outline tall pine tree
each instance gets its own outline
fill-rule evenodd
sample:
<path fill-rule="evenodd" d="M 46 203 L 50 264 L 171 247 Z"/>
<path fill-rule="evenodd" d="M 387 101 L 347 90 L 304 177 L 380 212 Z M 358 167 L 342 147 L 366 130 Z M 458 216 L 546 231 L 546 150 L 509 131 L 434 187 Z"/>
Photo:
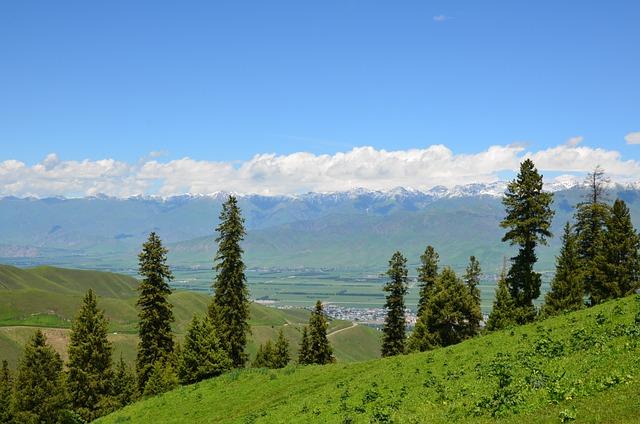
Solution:
<path fill-rule="evenodd" d="M 492 310 L 488 318 L 486 326 L 487 330 L 492 331 L 503 329 L 516 324 L 515 307 L 515 302 L 511 296 L 507 282 L 507 270 L 506 259 L 498 280 Z"/>
<path fill-rule="evenodd" d="M 190 384 L 219 375 L 232 368 L 232 363 L 223 344 L 208 317 L 199 318 L 195 314 L 185 336 L 182 351 L 179 360 L 178 376 L 182 384 Z"/>
<path fill-rule="evenodd" d="M 112 363 L 112 347 L 107 338 L 108 324 L 103 311 L 98 309 L 96 296 L 91 288 L 86 294 L 80 309 L 71 327 L 70 340 L 68 348 L 67 379 L 67 386 L 72 408 L 86 421 L 90 421 L 110 411 L 111 405 L 111 386 L 113 374 L 111 367 Z"/>
<path fill-rule="evenodd" d="M 540 294 L 541 278 L 540 274 L 534 271 L 533 267 L 537 260 L 535 249 L 538 244 L 546 245 L 548 237 L 553 237 L 550 228 L 554 212 L 550 207 L 553 197 L 552 193 L 542 191 L 543 181 L 534 164 L 529 158 L 521 163 L 519 173 L 516 178 L 508 184 L 506 192 L 502 200 L 506 210 L 506 215 L 500 225 L 508 230 L 501 241 L 519 246 L 518 255 L 514 257 L 506 279 L 507 285 L 516 308 L 515 313 L 516 321 L 520 324 L 532 321 L 536 314 L 533 302 Z"/>
<path fill-rule="evenodd" d="M 566 311 L 574 311 L 583 307 L 584 301 L 584 288 L 580 273 L 580 265 L 577 251 L 576 238 L 571 226 L 567 221 L 564 228 L 564 232 L 562 238 L 562 245 L 560 253 L 556 260 L 556 264 L 555 275 L 551 284 L 550 290 L 545 297 L 545 302 L 541 312 L 544 315 L 550 316 Z"/>
<path fill-rule="evenodd" d="M 121 355 L 117 365 L 113 380 L 112 389 L 113 390 L 112 394 L 114 398 L 116 408 L 121 408 L 129 404 L 135 400 L 138 394 L 135 373 L 131 371 L 124 361 L 122 355 Z"/>
<path fill-rule="evenodd" d="M 25 347 L 23 357 L 19 363 L 14 385 L 13 408 L 16 422 L 51 424 L 55 424 L 63 420 L 68 412 L 68 404 L 63 371 L 63 362 L 58 353 L 46 343 L 46 339 L 41 330 L 37 330 L 34 336 Z"/>
<path fill-rule="evenodd" d="M 610 213 L 610 209 L 606 202 L 606 190 L 605 186 L 607 182 L 602 168 L 598 166 L 586 177 L 585 184 L 588 190 L 584 201 L 577 205 L 575 215 L 575 228 L 577 236 L 577 246 L 582 278 L 586 292 L 589 296 L 590 304 L 594 305 L 606 299 L 608 277 L 603 272 L 603 263 L 604 257 L 603 253 L 605 240 L 604 239 L 605 226 Z"/>
<path fill-rule="evenodd" d="M 283 368 L 287 366 L 291 358 L 289 350 L 289 342 L 285 337 L 282 329 L 279 330 L 278 336 L 274 345 L 273 356 L 273 364 L 274 368 Z"/>
<path fill-rule="evenodd" d="M 308 326 L 305 326 L 303 329 L 302 337 L 298 353 L 298 364 L 307 365 L 312 363 L 311 350 L 311 346 L 309 337 L 308 332 Z"/>
<path fill-rule="evenodd" d="M 324 313 L 322 304 L 318 299 L 315 308 L 311 314 L 309 322 L 309 355 L 312 364 L 326 364 L 334 362 L 333 350 L 328 340 L 327 335 L 328 322 Z"/>
<path fill-rule="evenodd" d="M 625 296 L 632 293 L 640 287 L 640 237 L 633 226 L 629 209 L 623 200 L 617 199 L 614 203 L 606 223 L 602 255 L 602 259 L 598 261 L 606 278 L 603 285 L 593 289 L 592 294 L 598 302 L 605 299 Z"/>
<path fill-rule="evenodd" d="M 417 312 L 417 316 L 421 315 L 424 309 L 424 307 L 430 294 L 434 289 L 438 273 L 438 269 L 439 255 L 431 245 L 426 247 L 425 252 L 420 256 L 421 264 L 417 270 L 418 272 L 419 292 L 419 296 Z"/>
<path fill-rule="evenodd" d="M 2 360 L 2 369 L 0 372 L 0 424 L 9 424 L 14 422 L 11 404 L 13 385 L 13 380 L 6 360 Z"/>
<path fill-rule="evenodd" d="M 166 262 L 167 256 L 167 250 L 162 246 L 162 242 L 155 232 L 152 232 L 139 255 L 139 273 L 143 278 L 138 288 L 139 296 L 137 303 L 139 311 L 139 339 L 136 365 L 140 392 L 144 391 L 145 386 L 156 361 L 164 362 L 173 354 L 174 342 L 171 324 L 174 320 L 172 306 L 168 300 L 171 290 L 168 282 L 172 280 L 173 276 Z"/>
<path fill-rule="evenodd" d="M 406 329 L 405 306 L 404 297 L 408 291 L 406 259 L 400 252 L 395 252 L 389 262 L 389 268 L 387 272 L 389 279 L 383 290 L 387 293 L 385 307 L 387 313 L 383 329 L 382 354 L 383 357 L 396 355 L 404 353 L 406 337 L 405 336 Z"/>
<path fill-rule="evenodd" d="M 223 204 L 219 219 L 220 223 L 216 229 L 219 235 L 216 240 L 218 244 L 218 249 L 215 259 L 216 278 L 213 285 L 214 295 L 209 308 L 209 315 L 219 335 L 226 345 L 234 367 L 243 367 L 247 359 L 245 351 L 247 339 L 247 334 L 250 330 L 248 322 L 249 316 L 249 296 L 246 284 L 245 267 L 242 257 L 243 251 L 240 244 L 245 235 L 244 222 L 235 197 L 230 195 L 228 200 Z"/>
<path fill-rule="evenodd" d="M 469 309 L 468 309 L 471 314 L 468 318 L 467 325 L 468 323 L 468 332 L 474 336 L 479 331 L 480 325 L 480 321 L 482 320 L 481 307 L 481 295 L 479 287 L 482 271 L 479 262 L 475 256 L 470 256 L 469 263 L 466 269 L 464 277 L 464 281 L 473 302 Z"/>

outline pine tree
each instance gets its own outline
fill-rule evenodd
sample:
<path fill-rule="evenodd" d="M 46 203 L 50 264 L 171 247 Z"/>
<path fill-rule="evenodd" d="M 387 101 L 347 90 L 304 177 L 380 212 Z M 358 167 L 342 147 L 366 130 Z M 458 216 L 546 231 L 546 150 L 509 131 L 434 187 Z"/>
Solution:
<path fill-rule="evenodd" d="M 66 416 L 68 403 L 63 372 L 63 363 L 58 353 L 46 343 L 46 338 L 41 331 L 37 330 L 34 336 L 25 347 L 23 357 L 19 363 L 14 385 L 13 408 L 16 422 L 52 424 L 58 423 Z"/>
<path fill-rule="evenodd" d="M 419 291 L 419 296 L 417 312 L 417 317 L 421 316 L 428 298 L 434 288 L 438 274 L 438 269 L 439 255 L 431 245 L 426 247 L 425 252 L 420 256 L 421 266 L 417 269 L 418 273 Z"/>
<path fill-rule="evenodd" d="M 516 324 L 515 307 L 515 303 L 511 296 L 507 282 L 507 275 L 506 262 L 503 266 L 498 282 L 492 310 L 487 320 L 486 329 L 492 331 L 503 329 Z"/>
<path fill-rule="evenodd" d="M 94 292 L 90 289 L 85 296 L 81 307 L 71 327 L 70 340 L 68 348 L 67 379 L 67 386 L 72 408 L 86 421 L 91 421 L 108 412 L 111 392 L 111 384 L 113 375 L 111 367 L 112 363 L 112 347 L 107 338 L 108 324 L 103 311 L 99 310 Z"/>
<path fill-rule="evenodd" d="M 478 322 L 482 319 L 479 307 L 464 282 L 456 276 L 455 272 L 450 267 L 445 267 L 438 278 L 434 292 L 425 306 L 424 317 L 424 323 L 429 333 L 433 344 L 440 346 L 447 346 L 458 343 L 473 336 L 477 333 L 477 327 L 470 325 L 470 322 Z"/>
<path fill-rule="evenodd" d="M 607 299 L 622 297 L 630 294 L 640 287 L 640 237 L 634 228 L 632 223 L 629 209 L 623 200 L 617 199 L 611 209 L 611 213 L 606 222 L 602 255 L 604 257 L 598 261 L 606 278 L 602 286 L 594 287 L 592 294 L 597 302 Z"/>
<path fill-rule="evenodd" d="M 302 365 L 307 365 L 312 363 L 311 351 L 311 347 L 309 338 L 308 333 L 308 328 L 306 325 L 303 329 L 302 340 L 299 348 L 298 359 L 298 363 Z"/>
<path fill-rule="evenodd" d="M 164 393 L 168 391 L 172 390 L 178 386 L 179 381 L 175 371 L 174 366 L 170 360 L 166 359 L 160 359 L 154 363 L 144 388 L 143 394 L 145 397 L 149 397 Z"/>
<path fill-rule="evenodd" d="M 387 291 L 385 307 L 387 313 L 383 329 L 382 354 L 383 357 L 396 355 L 404 353 L 405 349 L 405 341 L 406 324 L 404 296 L 407 294 L 408 290 L 406 259 L 400 252 L 395 252 L 389 262 L 389 267 L 387 274 L 389 278 L 389 282 L 384 286 L 384 291 Z"/>
<path fill-rule="evenodd" d="M 604 259 L 604 236 L 605 226 L 610 213 L 609 207 L 606 203 L 606 194 L 605 185 L 607 181 L 604 175 L 604 170 L 598 165 L 593 172 L 588 175 L 585 182 L 588 189 L 585 201 L 577 205 L 575 214 L 578 255 L 580 259 L 581 276 L 586 292 L 589 296 L 590 304 L 594 305 L 607 298 L 605 294 L 608 277 L 602 272 L 603 268 L 602 263 Z"/>
<path fill-rule="evenodd" d="M 407 340 L 407 351 L 412 352 L 422 352 L 433 349 L 437 346 L 437 342 L 434 337 L 430 332 L 426 324 L 426 313 L 423 311 L 422 315 L 418 316 L 416 323 L 412 332 Z"/>
<path fill-rule="evenodd" d="M 273 364 L 274 350 L 271 340 L 269 340 L 265 343 L 259 345 L 254 361 L 252 363 L 252 367 L 257 368 L 274 368 Z"/>
<path fill-rule="evenodd" d="M 139 273 L 143 278 L 139 286 L 139 297 L 137 303 L 139 310 L 139 332 L 140 340 L 138 346 L 137 361 L 136 365 L 140 390 L 143 391 L 155 363 L 164 361 L 172 354 L 174 343 L 171 324 L 174 320 L 172 306 L 167 299 L 172 290 L 167 282 L 172 280 L 173 276 L 166 262 L 167 252 L 156 233 L 152 231 L 139 256 Z"/>
<path fill-rule="evenodd" d="M 242 258 L 243 250 L 240 245 L 245 235 L 244 222 L 235 197 L 230 195 L 228 200 L 223 204 L 219 219 L 220 223 L 216 230 L 219 235 L 217 239 L 218 249 L 215 259 L 215 270 L 217 274 L 213 285 L 214 295 L 209 310 L 210 317 L 219 335 L 226 345 L 234 367 L 243 367 L 247 358 L 245 351 L 247 339 L 247 334 L 250 330 L 248 322 L 249 316 L 249 297 L 246 285 L 245 266 Z"/>
<path fill-rule="evenodd" d="M 309 324 L 309 335 L 310 355 L 311 363 L 316 364 L 326 364 L 334 362 L 333 350 L 328 340 L 327 335 L 328 322 L 325 316 L 321 302 L 317 301 L 315 308 L 310 317 Z"/>
<path fill-rule="evenodd" d="M 201 320 L 195 314 L 185 337 L 180 359 L 178 372 L 179 378 L 182 384 L 190 384 L 219 375 L 232 368 L 232 362 L 228 355 L 224 345 L 218 336 L 209 318 L 204 316 Z"/>
<path fill-rule="evenodd" d="M 518 323 L 522 324 L 533 320 L 536 314 L 533 302 L 540 294 L 541 278 L 540 274 L 534 271 L 533 267 L 537 260 L 535 249 L 538 244 L 546 245 L 548 238 L 553 236 L 550 231 L 551 221 L 555 213 L 550 207 L 553 197 L 552 193 L 542 191 L 543 181 L 534 164 L 529 158 L 520 164 L 520 170 L 515 180 L 509 183 L 503 201 L 506 211 L 506 216 L 500 225 L 508 230 L 501 241 L 520 246 L 518 253 L 513 259 L 506 280 L 511 296 L 517 309 L 515 316 Z"/>
<path fill-rule="evenodd" d="M 480 327 L 480 323 L 482 319 L 481 308 L 481 295 L 479 287 L 482 272 L 479 261 L 477 260 L 475 256 L 470 256 L 469 264 L 466 269 L 464 280 L 472 300 L 472 302 L 469 306 L 468 310 L 471 314 L 467 319 L 467 332 L 472 336 L 478 333 Z"/>
<path fill-rule="evenodd" d="M 2 360 L 2 369 L 0 375 L 0 424 L 8 424 L 13 423 L 13 413 L 11 405 L 12 392 L 13 388 L 13 380 L 6 360 Z"/>
<path fill-rule="evenodd" d="M 579 273 L 580 269 L 579 259 L 577 253 L 576 237 L 573 232 L 571 225 L 567 222 L 564 228 L 561 251 L 556 261 L 555 275 L 551 284 L 551 288 L 545 297 L 545 303 L 542 309 L 542 314 L 548 316 L 554 315 L 566 311 L 574 311 L 582 308 L 584 301 L 584 287 Z"/>
<path fill-rule="evenodd" d="M 283 368 L 287 366 L 291 359 L 289 348 L 289 342 L 285 337 L 282 329 L 279 330 L 278 336 L 274 345 L 273 354 L 273 368 Z"/>
<path fill-rule="evenodd" d="M 133 402 L 137 397 L 137 386 L 135 373 L 131 371 L 124 361 L 121 355 L 113 378 L 112 391 L 113 389 L 112 395 L 115 401 L 115 408 L 121 408 Z"/>

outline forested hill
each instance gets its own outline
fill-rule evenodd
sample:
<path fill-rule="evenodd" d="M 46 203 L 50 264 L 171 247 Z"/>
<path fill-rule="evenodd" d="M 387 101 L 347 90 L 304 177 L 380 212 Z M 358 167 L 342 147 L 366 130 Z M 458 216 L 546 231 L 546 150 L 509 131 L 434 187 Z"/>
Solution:
<path fill-rule="evenodd" d="M 182 423 L 205 422 L 228 423 L 386 423 L 395 422 L 418 423 L 485 422 L 530 423 L 637 423 L 640 406 L 640 297 L 635 295 L 581 311 L 472 339 L 452 346 L 431 351 L 359 363 L 316 366 L 290 366 L 281 370 L 253 369 L 239 370 L 136 403 L 96 421 L 100 423 Z"/>
<path fill-rule="evenodd" d="M 240 197 L 239 202 L 249 233 L 244 243 L 248 267 L 275 267 L 279 268 L 324 267 L 379 270 L 385 267 L 388 259 L 395 250 L 401 250 L 415 263 L 427 244 L 433 245 L 446 263 L 458 268 L 464 267 L 470 255 L 476 255 L 486 270 L 498 270 L 504 256 L 511 256 L 512 250 L 501 241 L 503 233 L 498 224 L 505 214 L 499 195 L 503 187 L 476 185 L 449 191 L 443 189 L 424 192 L 400 189 L 384 192 L 357 190 L 341 193 L 270 197 L 253 195 Z M 182 196 L 165 199 L 153 198 L 137 198 L 121 199 L 102 197 L 75 199 L 34 199 L 0 198 L 0 232 L 3 236 L 0 246 L 0 262 L 24 265 L 55 264 L 94 269 L 127 271 L 135 268 L 137 251 L 149 232 L 156 231 L 169 247 L 172 267 L 209 267 L 214 250 L 214 230 L 225 193 L 212 196 Z M 582 200 L 583 190 L 575 188 L 556 191 L 553 207 L 556 211 L 552 229 L 557 236 L 539 251 L 539 269 L 552 270 L 558 247 L 563 224 L 572 217 L 574 206 Z M 630 208 L 635 225 L 640 227 L 640 190 L 634 186 L 617 186 L 608 190 L 608 199 L 623 198 Z"/>

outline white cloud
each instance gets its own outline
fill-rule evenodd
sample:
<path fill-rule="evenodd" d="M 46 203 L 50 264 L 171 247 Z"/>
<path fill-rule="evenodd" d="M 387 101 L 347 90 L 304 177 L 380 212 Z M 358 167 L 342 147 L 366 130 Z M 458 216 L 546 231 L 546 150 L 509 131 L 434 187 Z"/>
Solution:
<path fill-rule="evenodd" d="M 366 146 L 330 155 L 318 155 L 302 152 L 287 155 L 259 154 L 249 160 L 239 163 L 200 161 L 188 157 L 164 162 L 151 158 L 144 159 L 136 163 L 129 163 L 108 159 L 93 161 L 65 161 L 50 153 L 41 163 L 30 166 L 15 160 L 0 161 L 0 195 L 29 196 L 80 196 L 102 194 L 120 197 L 144 194 L 157 194 L 165 196 L 188 193 L 207 194 L 222 191 L 269 194 L 291 194 L 309 191 L 339 191 L 359 187 L 374 189 L 388 189 L 401 186 L 425 189 L 438 185 L 450 187 L 460 184 L 497 181 L 499 173 L 516 171 L 523 158 L 531 158 L 542 172 L 566 174 L 589 172 L 599 163 L 614 180 L 640 181 L 640 161 L 623 159 L 620 152 L 577 145 L 577 137 L 564 144 L 539 151 L 529 151 L 524 144 L 496 145 L 478 153 L 456 154 L 444 145 L 434 145 L 421 149 L 388 151 Z"/>
<path fill-rule="evenodd" d="M 625 141 L 629 144 L 640 144 L 640 131 L 636 132 L 632 132 L 626 135 L 625 137 Z"/>
<path fill-rule="evenodd" d="M 576 146 L 581 143 L 584 139 L 582 136 L 574 136 L 576 137 L 572 137 L 567 140 L 566 145 L 571 146 Z"/>
<path fill-rule="evenodd" d="M 443 22 L 448 20 L 452 18 L 442 14 L 441 15 L 437 15 L 433 17 L 433 20 L 436 22 Z"/>

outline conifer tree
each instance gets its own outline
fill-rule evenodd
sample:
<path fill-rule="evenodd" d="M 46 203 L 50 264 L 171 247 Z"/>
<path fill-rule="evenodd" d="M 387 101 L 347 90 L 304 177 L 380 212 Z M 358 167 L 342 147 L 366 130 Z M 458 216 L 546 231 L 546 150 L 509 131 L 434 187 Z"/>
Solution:
<path fill-rule="evenodd" d="M 585 200 L 577 205 L 575 215 L 575 228 L 577 236 L 577 249 L 580 260 L 581 275 L 585 290 L 589 297 L 589 301 L 592 306 L 607 298 L 604 294 L 608 291 L 606 287 L 608 278 L 603 272 L 602 262 L 604 258 L 604 236 L 605 226 L 610 213 L 609 207 L 606 203 L 606 194 L 605 185 L 607 180 L 601 167 L 597 166 L 592 173 L 588 174 L 585 181 L 588 190 Z"/>
<path fill-rule="evenodd" d="M 428 298 L 434 288 L 438 274 L 438 269 L 439 255 L 431 245 L 426 247 L 425 252 L 420 256 L 421 264 L 417 270 L 418 272 L 419 292 L 419 296 L 417 312 L 417 317 L 421 316 Z"/>
<path fill-rule="evenodd" d="M 310 355 L 311 363 L 316 364 L 326 364 L 334 362 L 333 350 L 327 338 L 327 333 L 328 323 L 323 310 L 322 304 L 318 299 L 315 308 L 310 317 L 309 324 L 309 335 Z"/>
<path fill-rule="evenodd" d="M 55 424 L 62 420 L 68 413 L 68 404 L 63 371 L 63 363 L 58 353 L 46 343 L 46 339 L 41 330 L 37 330 L 34 336 L 25 347 L 23 356 L 19 363 L 14 385 L 13 408 L 16 422 Z"/>
<path fill-rule="evenodd" d="M 172 390 L 178 386 L 179 382 L 174 366 L 171 360 L 167 359 L 160 359 L 154 363 L 144 388 L 143 394 L 145 397 L 149 397 L 164 393 L 168 391 Z"/>
<path fill-rule="evenodd" d="M 185 336 L 182 350 L 179 361 L 179 368 L 178 373 L 181 384 L 190 384 L 219 375 L 232 368 L 232 362 L 228 355 L 224 345 L 218 336 L 209 318 L 204 316 L 201 320 L 195 314 Z"/>
<path fill-rule="evenodd" d="M 396 355 L 404 353 L 405 349 L 405 339 L 406 325 L 404 297 L 407 293 L 408 289 L 406 259 L 400 252 L 395 252 L 389 262 L 389 268 L 387 272 L 389 279 L 383 290 L 387 292 L 386 299 L 385 308 L 387 312 L 383 329 L 382 354 L 383 357 Z"/>
<path fill-rule="evenodd" d="M 311 351 L 311 347 L 309 338 L 308 333 L 308 328 L 306 325 L 303 329 L 302 339 L 300 344 L 298 356 L 298 363 L 302 365 L 307 365 L 312 363 Z"/>
<path fill-rule="evenodd" d="M 482 272 L 479 261 L 477 260 L 475 256 L 470 256 L 469 264 L 466 269 L 464 277 L 464 281 L 471 297 L 472 302 L 467 309 L 470 313 L 469 317 L 467 319 L 467 332 L 473 336 L 479 331 L 482 318 L 481 309 L 481 295 L 479 287 Z"/>
<path fill-rule="evenodd" d="M 124 361 L 121 355 L 114 374 L 112 388 L 113 392 L 112 393 L 115 403 L 115 408 L 121 408 L 129 404 L 135 400 L 137 396 L 137 386 L 135 373 L 131 371 Z"/>
<path fill-rule="evenodd" d="M 0 373 L 0 424 L 8 424 L 13 423 L 13 416 L 11 404 L 13 385 L 13 380 L 6 360 L 2 360 L 2 369 Z"/>
<path fill-rule="evenodd" d="M 407 340 L 407 351 L 412 352 L 422 352 L 433 349 L 437 347 L 437 343 L 433 336 L 430 332 L 426 324 L 426 313 L 423 311 L 422 315 L 418 316 L 416 323 L 413 330 Z"/>
<path fill-rule="evenodd" d="M 219 219 L 220 223 L 216 229 L 219 235 L 216 240 L 218 244 L 218 249 L 215 259 L 216 278 L 213 285 L 214 295 L 209 308 L 209 314 L 220 338 L 224 341 L 234 367 L 243 367 L 247 358 L 245 351 L 247 339 L 247 334 L 250 330 L 248 322 L 249 316 L 249 297 L 246 285 L 245 266 L 242 258 L 243 250 L 240 245 L 245 235 L 244 222 L 235 197 L 229 196 L 228 200 L 223 204 Z"/>
<path fill-rule="evenodd" d="M 108 412 L 112 390 L 110 386 L 113 375 L 111 367 L 112 363 L 112 347 L 107 338 L 108 324 L 103 311 L 98 309 L 96 295 L 90 288 L 85 296 L 81 307 L 71 327 L 70 340 L 68 348 L 67 379 L 67 386 L 72 408 L 86 421 L 91 421 Z"/>
<path fill-rule="evenodd" d="M 499 276 L 499 278 L 492 310 L 488 318 L 486 326 L 487 330 L 492 331 L 503 329 L 516 324 L 515 309 L 515 303 L 511 296 L 507 282 L 507 272 L 506 261 Z"/>
<path fill-rule="evenodd" d="M 545 297 L 545 303 L 542 309 L 542 314 L 547 316 L 554 315 L 566 311 L 574 311 L 583 307 L 584 301 L 584 287 L 580 275 L 580 266 L 577 251 L 576 239 L 571 226 L 567 221 L 564 228 L 561 251 L 556 261 L 555 275 L 552 281 L 550 290 Z"/>
<path fill-rule="evenodd" d="M 289 348 L 289 342 L 285 337 L 282 329 L 279 330 L 278 336 L 274 345 L 273 356 L 273 368 L 282 368 L 286 367 L 291 359 Z"/>
<path fill-rule="evenodd" d="M 506 210 L 506 215 L 500 225 L 508 230 L 501 241 L 519 246 L 518 255 L 514 257 L 506 279 L 510 294 L 516 308 L 515 313 L 516 321 L 520 324 L 532 321 L 536 314 L 533 302 L 540 294 L 541 278 L 540 274 L 534 271 L 533 267 L 537 260 L 535 249 L 538 244 L 546 245 L 548 238 L 553 236 L 550 231 L 551 221 L 555 213 L 550 207 L 553 197 L 552 193 L 542 191 L 543 181 L 534 164 L 529 158 L 521 163 L 519 173 L 516 178 L 508 184 L 506 192 L 502 200 Z"/>
<path fill-rule="evenodd" d="M 254 361 L 252 363 L 252 367 L 257 368 L 274 368 L 273 363 L 274 353 L 274 349 L 271 340 L 269 340 L 265 343 L 259 345 Z"/>
<path fill-rule="evenodd" d="M 604 257 L 598 261 L 601 265 L 603 274 L 607 276 L 604 284 L 593 288 L 592 295 L 598 302 L 606 299 L 622 297 L 630 294 L 640 287 L 640 237 L 633 226 L 629 209 L 623 200 L 617 199 L 614 203 L 606 223 L 602 255 Z"/>
<path fill-rule="evenodd" d="M 482 318 L 479 306 L 475 301 L 467 286 L 459 279 L 451 268 L 445 267 L 438 278 L 434 292 L 425 306 L 424 317 L 424 323 L 430 335 L 432 343 L 439 346 L 447 346 L 458 343 L 477 334 L 478 326 L 471 324 L 479 322 Z"/>
<path fill-rule="evenodd" d="M 156 362 L 163 362 L 172 354 L 174 347 L 174 342 L 171 324 L 174 320 L 172 306 L 168 300 L 171 290 L 168 282 L 172 280 L 173 276 L 166 262 L 167 256 L 167 250 L 162 246 L 162 242 L 155 232 L 152 232 L 139 255 L 139 273 L 143 278 L 138 288 L 139 296 L 137 303 L 139 311 L 139 340 L 136 366 L 140 391 L 144 391 L 149 376 Z"/>

